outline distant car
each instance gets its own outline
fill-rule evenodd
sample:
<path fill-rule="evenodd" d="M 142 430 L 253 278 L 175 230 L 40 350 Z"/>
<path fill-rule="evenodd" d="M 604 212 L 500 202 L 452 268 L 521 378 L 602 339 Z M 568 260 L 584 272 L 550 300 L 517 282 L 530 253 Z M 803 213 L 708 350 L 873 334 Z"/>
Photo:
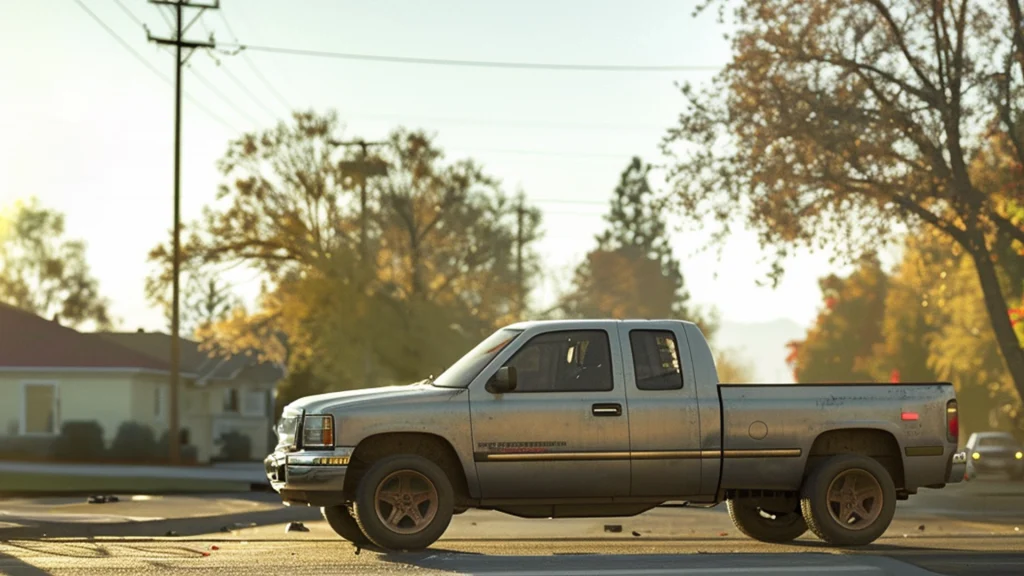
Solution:
<path fill-rule="evenodd" d="M 1010 434 L 1005 432 L 980 432 L 971 435 L 966 445 L 966 450 L 969 456 L 970 468 L 978 475 L 1004 473 L 1014 480 L 1024 479 L 1024 446 Z"/>

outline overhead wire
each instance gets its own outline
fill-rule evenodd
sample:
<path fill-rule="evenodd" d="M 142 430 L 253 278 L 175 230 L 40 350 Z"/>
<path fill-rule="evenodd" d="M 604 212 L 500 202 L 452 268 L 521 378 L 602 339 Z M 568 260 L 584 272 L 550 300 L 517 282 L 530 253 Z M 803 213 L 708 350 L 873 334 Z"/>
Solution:
<path fill-rule="evenodd" d="M 243 50 L 240 54 L 244 60 L 256 76 L 270 92 L 286 109 L 290 111 L 294 109 L 287 99 L 280 93 L 258 68 L 248 54 Z M 238 41 L 238 37 L 224 13 L 222 8 L 218 13 L 228 32 L 232 37 L 236 44 Z"/>
<path fill-rule="evenodd" d="M 134 57 L 162 80 L 166 83 L 173 87 L 175 83 L 139 53 L 109 26 L 97 15 L 81 0 L 72 0 L 82 9 L 115 40 Z M 184 97 L 206 115 L 226 128 L 236 133 L 240 132 L 226 120 L 202 104 L 201 102 L 185 93 Z"/>
<path fill-rule="evenodd" d="M 273 118 L 277 118 L 278 114 L 268 106 L 259 98 L 254 94 L 252 90 L 231 71 L 228 66 L 224 65 L 218 58 L 213 58 L 217 65 L 217 69 L 224 73 L 227 77 L 259 107 Z M 204 31 L 213 39 L 214 34 L 201 19 L 199 22 Z"/>
<path fill-rule="evenodd" d="M 237 43 L 225 44 L 224 47 L 263 52 L 338 59 L 358 61 L 365 61 L 425 65 L 511 69 L 600 72 L 674 72 L 717 71 L 721 66 L 671 65 L 601 65 L 498 61 L 479 61 L 448 59 L 439 59 L 350 53 L 246 44 Z"/>

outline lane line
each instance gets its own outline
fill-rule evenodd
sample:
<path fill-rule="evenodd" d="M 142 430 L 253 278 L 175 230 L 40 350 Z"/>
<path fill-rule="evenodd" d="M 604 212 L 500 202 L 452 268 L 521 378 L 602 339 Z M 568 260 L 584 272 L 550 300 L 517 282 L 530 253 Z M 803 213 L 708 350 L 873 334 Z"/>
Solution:
<path fill-rule="evenodd" d="M 692 574 L 743 574 L 747 575 L 760 574 L 827 573 L 885 573 L 883 569 L 876 566 L 864 565 L 840 566 L 819 565 L 817 566 L 801 566 L 797 567 L 789 566 L 767 567 L 741 566 L 726 568 L 697 568 L 637 569 L 624 570 L 618 569 L 578 570 L 555 569 L 531 571 L 499 571 L 471 572 L 477 576 L 629 576 L 633 575 L 642 576 L 682 576 Z"/>

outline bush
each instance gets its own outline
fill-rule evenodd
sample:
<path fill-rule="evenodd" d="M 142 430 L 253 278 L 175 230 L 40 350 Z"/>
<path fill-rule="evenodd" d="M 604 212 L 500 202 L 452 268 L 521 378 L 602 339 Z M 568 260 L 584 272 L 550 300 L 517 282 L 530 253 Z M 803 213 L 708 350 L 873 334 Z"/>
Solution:
<path fill-rule="evenodd" d="M 120 425 L 114 440 L 110 448 L 110 459 L 119 462 L 151 462 L 160 458 L 157 452 L 157 443 L 154 432 L 149 426 L 133 422 L 125 422 Z"/>
<path fill-rule="evenodd" d="M 105 453 L 105 443 L 103 439 L 103 430 L 99 423 L 94 421 L 71 421 L 63 423 L 60 435 L 54 440 L 51 450 L 51 455 L 55 460 L 72 462 L 81 461 L 98 461 L 103 460 Z"/>
<path fill-rule="evenodd" d="M 189 429 L 183 428 L 179 430 L 181 463 L 186 464 L 195 464 L 198 460 L 198 452 L 196 447 L 188 444 L 190 436 Z M 156 460 L 163 462 L 169 462 L 169 431 L 164 431 L 156 445 Z"/>
<path fill-rule="evenodd" d="M 221 435 L 219 442 L 221 445 L 219 459 L 223 461 L 247 461 L 251 460 L 251 441 L 248 436 L 235 431 L 231 431 Z"/>
<path fill-rule="evenodd" d="M 23 436 L 12 435 L 7 437 L 0 437 L 0 459 L 17 460 L 44 460 L 51 458 L 52 447 L 55 441 L 55 437 Z"/>

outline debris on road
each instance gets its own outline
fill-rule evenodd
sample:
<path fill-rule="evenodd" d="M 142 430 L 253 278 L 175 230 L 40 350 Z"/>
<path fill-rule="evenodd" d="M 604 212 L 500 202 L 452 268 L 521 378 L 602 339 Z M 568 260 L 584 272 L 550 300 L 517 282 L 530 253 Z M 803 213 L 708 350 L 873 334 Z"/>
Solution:
<path fill-rule="evenodd" d="M 642 535 L 639 532 L 635 531 L 633 531 L 632 534 L 635 537 L 639 537 Z"/>
<path fill-rule="evenodd" d="M 119 502 L 119 497 L 112 495 L 92 495 L 87 498 L 87 503 L 91 504 L 95 504 L 110 503 Z"/>
<path fill-rule="evenodd" d="M 925 525 L 921 524 L 923 525 L 919 525 L 918 530 L 921 531 L 925 531 Z"/>
<path fill-rule="evenodd" d="M 290 522 L 286 527 L 286 532 L 294 532 L 292 531 L 301 532 L 310 532 L 309 528 L 305 526 L 302 522 Z"/>
<path fill-rule="evenodd" d="M 611 533 L 622 533 L 622 525 L 614 524 L 608 524 L 604 526 L 604 531 Z"/>

